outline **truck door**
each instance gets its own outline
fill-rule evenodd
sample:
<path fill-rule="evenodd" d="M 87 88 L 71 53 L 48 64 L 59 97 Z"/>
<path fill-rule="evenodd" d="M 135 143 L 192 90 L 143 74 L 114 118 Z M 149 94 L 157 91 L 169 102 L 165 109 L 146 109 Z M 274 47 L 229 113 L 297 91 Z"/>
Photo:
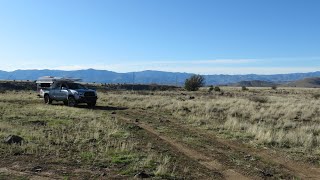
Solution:
<path fill-rule="evenodd" d="M 59 83 L 54 83 L 50 91 L 49 92 L 50 98 L 52 99 L 56 99 L 56 93 L 57 89 L 61 86 Z"/>
<path fill-rule="evenodd" d="M 57 91 L 57 100 L 66 100 L 68 96 L 68 88 L 66 84 L 64 83 L 62 83 L 60 87 Z"/>
<path fill-rule="evenodd" d="M 61 87 L 61 83 L 55 83 L 51 90 L 50 89 L 50 93 L 49 93 L 51 98 L 56 100 Z"/>

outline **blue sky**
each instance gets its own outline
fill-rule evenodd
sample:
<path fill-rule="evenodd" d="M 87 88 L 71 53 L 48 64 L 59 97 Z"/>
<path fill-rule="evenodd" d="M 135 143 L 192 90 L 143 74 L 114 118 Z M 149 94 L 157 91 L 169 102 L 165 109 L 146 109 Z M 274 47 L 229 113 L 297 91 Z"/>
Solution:
<path fill-rule="evenodd" d="M 171 0 L 89 0 L 85 1 L 77 0 L 56 0 L 52 1 L 36 0 L 0 0 L 0 69 L 10 71 L 17 69 L 61 69 L 68 70 L 93 68 L 124 72 L 147 70 L 158 70 L 180 72 L 189 72 L 203 74 L 246 74 L 250 73 L 265 74 L 319 71 L 320 67 L 320 1 L 316 0 Z"/>

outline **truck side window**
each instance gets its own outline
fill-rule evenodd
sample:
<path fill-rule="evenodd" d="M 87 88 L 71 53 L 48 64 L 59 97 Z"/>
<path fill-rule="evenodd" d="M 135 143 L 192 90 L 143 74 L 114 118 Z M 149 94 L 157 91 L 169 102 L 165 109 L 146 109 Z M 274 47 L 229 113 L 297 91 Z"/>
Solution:
<path fill-rule="evenodd" d="M 41 83 L 40 86 L 42 88 L 48 88 L 52 85 L 49 83 Z"/>
<path fill-rule="evenodd" d="M 61 87 L 61 89 L 64 89 L 62 88 L 67 89 L 67 85 L 66 84 L 62 84 Z"/>
<path fill-rule="evenodd" d="M 60 89 L 61 87 L 61 83 L 55 83 L 54 85 L 54 89 Z"/>

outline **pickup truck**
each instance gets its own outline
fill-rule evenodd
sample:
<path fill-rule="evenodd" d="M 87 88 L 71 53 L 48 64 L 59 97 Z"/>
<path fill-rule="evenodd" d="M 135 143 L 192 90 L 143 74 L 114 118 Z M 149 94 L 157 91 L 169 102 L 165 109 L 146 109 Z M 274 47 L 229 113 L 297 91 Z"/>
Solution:
<path fill-rule="evenodd" d="M 93 90 L 89 89 L 82 85 L 78 83 L 72 82 L 60 82 L 58 81 L 54 83 L 50 89 L 44 91 L 44 102 L 47 104 L 51 104 L 53 100 L 54 101 L 63 101 L 65 105 L 67 105 L 71 107 L 73 107 L 80 103 L 86 103 L 90 107 L 94 107 L 96 104 L 97 98 L 97 94 L 95 90 Z"/>

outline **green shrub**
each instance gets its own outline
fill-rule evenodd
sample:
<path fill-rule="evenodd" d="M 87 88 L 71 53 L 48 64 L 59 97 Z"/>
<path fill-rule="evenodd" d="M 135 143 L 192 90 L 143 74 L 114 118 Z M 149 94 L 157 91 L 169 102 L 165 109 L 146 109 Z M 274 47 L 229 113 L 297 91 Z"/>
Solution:
<path fill-rule="evenodd" d="M 216 86 L 214 87 L 214 91 L 219 92 L 221 91 L 220 87 Z"/>
<path fill-rule="evenodd" d="M 199 75 L 193 75 L 188 79 L 186 79 L 185 84 L 185 89 L 189 91 L 197 91 L 200 87 L 204 86 L 204 80 L 205 80 L 203 76 Z"/>
<path fill-rule="evenodd" d="M 242 86 L 242 91 L 246 91 L 249 90 L 246 86 Z"/>

